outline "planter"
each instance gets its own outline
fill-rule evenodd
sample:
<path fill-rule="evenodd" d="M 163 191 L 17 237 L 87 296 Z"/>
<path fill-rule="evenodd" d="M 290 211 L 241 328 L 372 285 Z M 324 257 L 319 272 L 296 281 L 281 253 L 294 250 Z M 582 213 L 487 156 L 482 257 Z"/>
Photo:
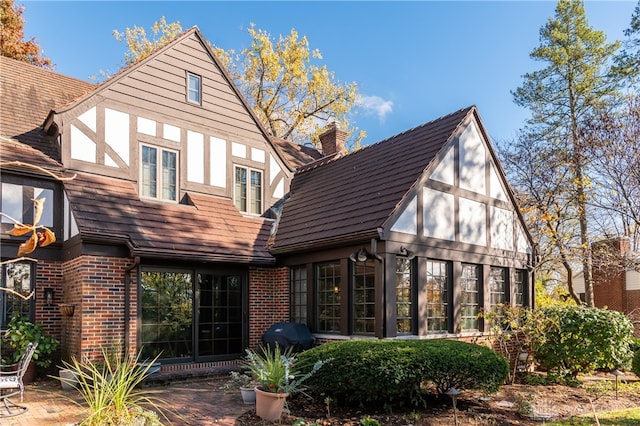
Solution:
<path fill-rule="evenodd" d="M 62 389 L 66 391 L 72 390 L 76 389 L 77 382 L 77 373 L 71 370 L 67 369 L 59 369 L 59 377 L 61 384 Z"/>
<path fill-rule="evenodd" d="M 279 419 L 282 413 L 287 398 L 289 394 L 287 393 L 279 393 L 265 392 L 257 387 L 255 388 L 256 398 L 256 415 L 266 421 L 275 421 Z"/>
<path fill-rule="evenodd" d="M 252 405 L 256 403 L 256 395 L 255 388 L 253 387 L 240 387 L 240 390 L 243 401 L 245 405 Z"/>
<path fill-rule="evenodd" d="M 62 315 L 68 317 L 73 316 L 75 308 L 75 304 L 59 304 L 59 309 Z"/>

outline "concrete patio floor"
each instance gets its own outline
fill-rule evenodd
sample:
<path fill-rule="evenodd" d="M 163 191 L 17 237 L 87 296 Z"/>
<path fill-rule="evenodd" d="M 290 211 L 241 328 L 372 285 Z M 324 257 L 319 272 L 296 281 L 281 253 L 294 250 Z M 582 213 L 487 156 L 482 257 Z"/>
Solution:
<path fill-rule="evenodd" d="M 239 390 L 220 389 L 227 379 L 226 375 L 199 380 L 179 381 L 166 385 L 157 385 L 145 387 L 153 396 L 165 400 L 171 413 L 167 413 L 172 425 L 177 425 L 210 426 L 210 425 L 233 426 L 236 418 L 254 407 L 243 404 Z M 76 405 L 73 401 L 82 402 L 77 391 L 63 391 L 58 382 L 51 379 L 38 381 L 25 386 L 23 405 L 28 406 L 28 411 L 21 415 L 0 419 L 0 426 L 67 426 L 76 425 L 86 417 L 85 407 Z M 12 400 L 19 403 L 19 397 Z M 163 425 L 168 423 L 163 419 Z"/>

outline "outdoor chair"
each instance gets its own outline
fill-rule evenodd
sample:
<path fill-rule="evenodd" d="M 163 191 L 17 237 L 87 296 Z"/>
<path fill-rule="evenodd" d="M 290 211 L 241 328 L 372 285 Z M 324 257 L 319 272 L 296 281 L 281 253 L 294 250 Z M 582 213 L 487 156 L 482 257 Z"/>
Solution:
<path fill-rule="evenodd" d="M 14 364 L 0 366 L 0 400 L 4 404 L 0 406 L 0 418 L 15 416 L 23 413 L 27 411 L 28 407 L 14 403 L 10 398 L 19 394 L 21 404 L 23 401 L 23 394 L 24 390 L 23 377 L 30 363 L 38 343 L 29 343 L 26 348 L 19 362 Z"/>

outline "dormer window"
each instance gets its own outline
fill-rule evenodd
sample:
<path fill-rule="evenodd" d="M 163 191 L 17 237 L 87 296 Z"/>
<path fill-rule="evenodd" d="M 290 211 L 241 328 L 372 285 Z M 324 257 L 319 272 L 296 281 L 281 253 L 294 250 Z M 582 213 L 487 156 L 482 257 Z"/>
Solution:
<path fill-rule="evenodd" d="M 234 197 L 235 205 L 239 211 L 258 215 L 262 213 L 262 172 L 257 170 L 236 166 L 234 180 L 235 186 Z"/>
<path fill-rule="evenodd" d="M 141 150 L 141 174 L 140 178 L 141 192 L 142 196 L 152 198 L 171 201 L 177 201 L 177 177 L 178 173 L 177 164 L 177 152 L 165 149 L 142 145 Z"/>
<path fill-rule="evenodd" d="M 201 77 L 198 75 L 190 73 L 187 73 L 187 98 L 190 103 L 201 105 L 202 94 L 202 90 Z"/>

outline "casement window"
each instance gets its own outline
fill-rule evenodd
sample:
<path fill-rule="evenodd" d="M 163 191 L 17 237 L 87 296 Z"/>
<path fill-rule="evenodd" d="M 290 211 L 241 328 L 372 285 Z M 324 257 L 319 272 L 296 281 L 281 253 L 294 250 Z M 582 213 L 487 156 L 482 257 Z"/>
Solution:
<path fill-rule="evenodd" d="M 140 183 L 142 196 L 152 198 L 170 201 L 177 201 L 178 191 L 177 185 L 178 167 L 178 163 L 177 152 L 170 150 L 155 147 L 142 144 L 141 149 Z"/>
<path fill-rule="evenodd" d="M 405 257 L 396 257 L 396 333 L 402 335 L 411 334 L 415 334 L 414 325 L 413 280 L 413 262 Z"/>
<path fill-rule="evenodd" d="M 13 262 L 2 265 L 2 280 L 1 284 L 2 288 L 8 289 L 26 297 L 35 289 L 35 263 L 31 262 Z M 26 317 L 33 321 L 34 318 L 34 298 L 24 299 L 13 293 L 6 291 L 0 291 L 0 329 L 6 329 L 7 324 L 14 315 Z"/>
<path fill-rule="evenodd" d="M 364 262 L 357 262 L 353 264 L 352 289 L 351 299 L 352 313 L 352 322 L 351 326 L 353 334 L 373 334 L 375 330 L 375 267 L 373 261 L 366 261 Z"/>
<path fill-rule="evenodd" d="M 340 311 L 341 289 L 341 269 L 339 261 L 316 264 L 316 288 L 317 310 L 317 323 L 316 328 L 318 332 L 339 333 L 341 317 Z"/>
<path fill-rule="evenodd" d="M 290 269 L 290 297 L 291 305 L 290 309 L 292 322 L 297 323 L 307 324 L 308 319 L 307 312 L 307 296 L 308 292 L 307 287 L 307 270 L 305 266 L 295 266 Z"/>
<path fill-rule="evenodd" d="M 507 279 L 506 281 L 507 272 L 507 268 L 491 267 L 490 272 L 490 281 L 489 285 L 490 299 L 490 308 L 494 308 L 499 305 L 504 305 L 507 301 Z"/>
<path fill-rule="evenodd" d="M 526 298 L 527 290 L 527 271 L 523 270 L 516 270 L 514 283 L 515 287 L 514 292 L 514 306 L 519 306 L 521 307 L 527 305 L 528 302 Z"/>
<path fill-rule="evenodd" d="M 449 289 L 450 276 L 449 272 L 450 268 L 450 263 L 445 261 L 428 260 L 426 264 L 426 298 L 427 320 L 427 329 L 429 333 L 444 333 L 448 331 L 448 320 L 450 316 Z"/>
<path fill-rule="evenodd" d="M 262 214 L 262 172 L 257 170 L 236 166 L 234 180 L 234 200 L 236 207 L 239 211 L 258 215 Z"/>
<path fill-rule="evenodd" d="M 481 306 L 481 268 L 477 265 L 467 264 L 463 264 L 462 269 L 461 286 L 462 292 L 461 297 L 462 301 L 461 306 L 461 326 L 462 330 L 479 330 L 479 320 L 478 316 Z"/>
<path fill-rule="evenodd" d="M 188 102 L 196 104 L 201 105 L 202 97 L 202 80 L 200 76 L 192 73 L 187 73 L 187 98 Z"/>

